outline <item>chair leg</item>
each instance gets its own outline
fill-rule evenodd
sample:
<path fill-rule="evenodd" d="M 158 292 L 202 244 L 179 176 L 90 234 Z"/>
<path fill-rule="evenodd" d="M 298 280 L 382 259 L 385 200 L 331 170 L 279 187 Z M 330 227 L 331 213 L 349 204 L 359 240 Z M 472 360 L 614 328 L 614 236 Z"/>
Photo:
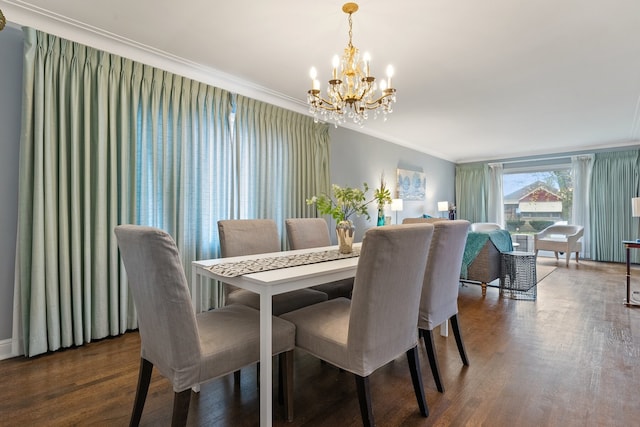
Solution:
<path fill-rule="evenodd" d="M 415 394 L 422 417 L 428 417 L 429 413 L 424 392 L 418 354 L 418 347 L 417 345 L 406 352 L 409 364 L 410 371 Z"/>
<path fill-rule="evenodd" d="M 557 261 L 559 259 L 558 254 L 558 252 L 556 251 L 554 251 L 555 257 Z"/>
<path fill-rule="evenodd" d="M 431 370 L 436 384 L 437 390 L 442 393 L 445 391 L 440 376 L 439 372 L 439 368 L 437 358 L 435 352 L 435 346 L 433 338 L 433 334 L 431 330 L 425 330 L 421 329 L 420 333 L 422 336 L 427 353 L 430 365 Z"/>
<path fill-rule="evenodd" d="M 579 262 L 579 252 L 576 252 L 575 255 L 576 264 L 580 263 Z"/>
<path fill-rule="evenodd" d="M 236 370 L 238 371 L 234 371 L 234 384 L 236 385 L 240 385 L 241 383 L 241 370 Z"/>
<path fill-rule="evenodd" d="M 294 371 L 293 363 L 294 355 L 293 350 L 284 352 L 279 355 L 279 381 L 280 385 L 279 388 L 280 396 L 279 398 L 280 402 L 284 404 L 284 411 L 286 420 L 289 422 L 293 422 L 293 395 L 294 387 L 293 383 Z"/>
<path fill-rule="evenodd" d="M 139 425 L 150 383 L 153 368 L 153 364 L 142 357 L 140 360 L 139 374 L 134 406 L 130 421 L 130 427 L 136 427 Z"/>
<path fill-rule="evenodd" d="M 566 265 L 568 268 L 570 259 L 571 255 L 571 252 L 567 251 L 566 254 Z"/>
<path fill-rule="evenodd" d="M 174 396 L 172 420 L 171 427 L 184 427 L 187 423 L 187 418 L 189 409 L 191 394 L 191 389 L 189 389 L 179 392 L 175 392 Z"/>
<path fill-rule="evenodd" d="M 355 379 L 361 414 L 363 425 L 365 427 L 371 427 L 375 425 L 374 418 L 372 410 L 370 390 L 369 381 L 369 377 L 362 377 L 355 374 Z"/>
<path fill-rule="evenodd" d="M 277 357 L 279 367 L 278 368 L 278 405 L 284 405 L 284 394 L 285 396 L 284 387 L 284 369 L 286 369 L 284 363 L 283 355 L 279 354 Z"/>
<path fill-rule="evenodd" d="M 456 342 L 462 361 L 464 366 L 469 366 L 468 358 L 466 353 L 460 329 L 458 319 L 458 315 L 456 314 L 450 318 L 451 322 L 452 328 Z"/>

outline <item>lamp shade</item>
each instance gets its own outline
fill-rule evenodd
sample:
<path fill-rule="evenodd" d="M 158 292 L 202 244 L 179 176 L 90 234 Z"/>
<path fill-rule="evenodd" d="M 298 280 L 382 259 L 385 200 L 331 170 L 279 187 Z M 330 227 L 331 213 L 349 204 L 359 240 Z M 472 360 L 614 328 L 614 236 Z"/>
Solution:
<path fill-rule="evenodd" d="M 392 199 L 391 206 L 391 210 L 394 211 L 402 211 L 403 209 L 403 199 Z"/>
<path fill-rule="evenodd" d="M 441 201 L 437 203 L 438 209 L 438 211 L 442 212 L 450 210 L 449 209 L 449 205 L 448 201 Z"/>
<path fill-rule="evenodd" d="M 636 198 L 632 198 L 632 216 L 635 217 L 640 217 L 640 197 L 634 197 Z"/>

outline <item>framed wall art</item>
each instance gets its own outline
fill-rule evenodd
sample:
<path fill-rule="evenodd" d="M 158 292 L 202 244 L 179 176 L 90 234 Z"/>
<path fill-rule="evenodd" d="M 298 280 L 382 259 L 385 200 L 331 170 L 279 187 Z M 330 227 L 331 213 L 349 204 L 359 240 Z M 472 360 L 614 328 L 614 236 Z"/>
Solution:
<path fill-rule="evenodd" d="M 421 201 L 425 200 L 426 186 L 426 178 L 423 172 L 414 171 L 402 169 L 397 169 L 397 184 L 398 198 L 405 200 L 410 200 Z"/>

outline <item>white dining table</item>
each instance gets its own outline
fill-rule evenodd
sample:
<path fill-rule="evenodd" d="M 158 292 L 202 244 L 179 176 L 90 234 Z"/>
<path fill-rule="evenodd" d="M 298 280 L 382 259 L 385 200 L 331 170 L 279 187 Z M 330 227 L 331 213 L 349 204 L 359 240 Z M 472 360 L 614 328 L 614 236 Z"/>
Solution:
<path fill-rule="evenodd" d="M 260 426 L 272 426 L 272 404 L 273 400 L 272 389 L 272 297 L 279 294 L 339 280 L 355 276 L 359 257 L 352 257 L 272 270 L 246 274 L 233 277 L 227 277 L 213 272 L 208 268 L 216 264 L 231 263 L 242 261 L 332 250 L 337 250 L 337 246 L 316 248 L 215 259 L 196 261 L 192 261 L 192 287 L 191 291 L 193 307 L 196 312 L 202 311 L 202 303 L 201 292 L 206 279 L 214 279 L 260 294 L 260 385 Z M 355 243 L 354 248 L 359 249 L 360 243 Z"/>

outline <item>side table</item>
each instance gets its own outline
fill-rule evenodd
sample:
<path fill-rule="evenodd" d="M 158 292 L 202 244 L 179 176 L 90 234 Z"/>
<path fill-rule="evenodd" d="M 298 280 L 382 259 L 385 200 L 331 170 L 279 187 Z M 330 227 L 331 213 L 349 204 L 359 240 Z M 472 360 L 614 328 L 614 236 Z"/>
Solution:
<path fill-rule="evenodd" d="M 531 300 L 535 301 L 537 297 L 536 255 L 534 252 L 527 252 L 514 251 L 501 253 L 501 264 L 500 293 L 501 297 L 523 300 Z"/>
<path fill-rule="evenodd" d="M 631 302 L 631 296 L 630 283 L 631 279 L 630 268 L 630 249 L 640 249 L 640 241 L 626 240 L 622 242 L 624 244 L 626 252 L 626 300 L 624 304 L 629 307 L 640 307 L 640 304 L 635 303 Z"/>

